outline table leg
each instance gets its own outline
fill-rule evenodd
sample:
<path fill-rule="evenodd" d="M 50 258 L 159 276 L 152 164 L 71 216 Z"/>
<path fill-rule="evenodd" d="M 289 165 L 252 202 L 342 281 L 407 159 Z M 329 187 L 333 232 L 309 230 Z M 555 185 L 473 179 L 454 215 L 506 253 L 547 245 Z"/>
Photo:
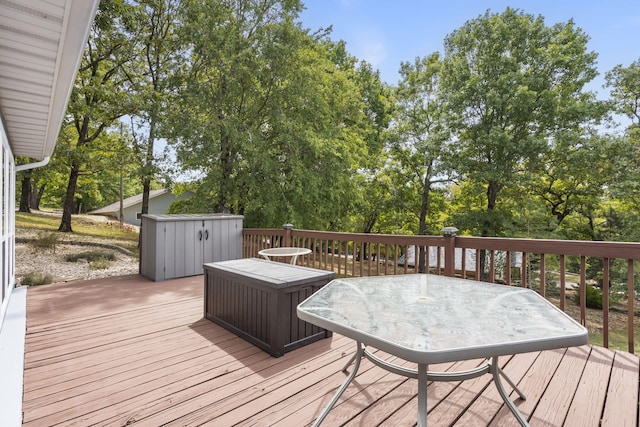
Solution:
<path fill-rule="evenodd" d="M 316 420 L 313 425 L 313 427 L 317 427 L 321 425 L 321 424 L 335 404 L 355 377 L 359 368 L 363 356 L 364 350 L 364 346 L 359 342 L 357 342 L 357 351 L 354 357 L 353 356 L 343 371 L 346 371 L 347 366 L 355 359 L 355 363 L 351 373 L 343 383 L 327 406 L 324 409 L 320 415 Z"/>
<path fill-rule="evenodd" d="M 507 406 L 514 415 L 522 427 L 528 427 L 529 425 L 507 394 L 501 382 L 501 376 L 509 383 L 522 399 L 527 399 L 524 395 L 515 385 L 511 380 L 500 368 L 498 362 L 498 356 L 492 358 L 491 363 L 491 370 L 496 387 L 500 395 Z"/>
<path fill-rule="evenodd" d="M 418 374 L 418 427 L 426 427 L 427 425 L 427 364 L 418 364 L 417 372 Z"/>

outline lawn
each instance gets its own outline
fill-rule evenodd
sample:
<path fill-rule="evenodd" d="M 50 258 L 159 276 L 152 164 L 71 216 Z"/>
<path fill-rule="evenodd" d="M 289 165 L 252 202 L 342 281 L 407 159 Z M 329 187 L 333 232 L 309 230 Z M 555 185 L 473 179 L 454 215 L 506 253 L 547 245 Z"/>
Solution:
<path fill-rule="evenodd" d="M 622 330 L 609 330 L 609 348 L 619 350 L 628 351 L 628 334 L 626 329 Z M 589 331 L 589 342 L 594 345 L 603 346 L 603 334 L 600 332 L 595 332 Z M 634 339 L 634 354 L 640 354 L 640 342 Z"/>
<path fill-rule="evenodd" d="M 83 240 L 100 241 L 104 243 L 119 245 L 129 250 L 137 252 L 139 232 L 126 228 L 121 230 L 117 221 L 106 221 L 100 220 L 88 215 L 72 215 L 72 233 L 64 233 L 57 231 L 61 221 L 60 215 L 55 213 L 41 212 L 26 213 L 16 212 L 16 232 L 18 237 L 20 234 L 20 230 L 35 230 L 44 234 L 54 233 L 58 234 L 58 238 L 62 240 L 74 239 L 75 240 Z"/>

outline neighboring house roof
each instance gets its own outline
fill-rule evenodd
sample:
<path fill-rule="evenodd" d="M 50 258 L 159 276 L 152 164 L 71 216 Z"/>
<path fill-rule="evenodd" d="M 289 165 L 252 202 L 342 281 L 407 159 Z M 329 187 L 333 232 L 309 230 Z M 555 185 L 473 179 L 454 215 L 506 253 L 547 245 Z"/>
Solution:
<path fill-rule="evenodd" d="M 39 160 L 49 157 L 53 153 L 76 75 L 99 2 L 99 0 L 13 0 L 0 2 L 0 112 L 3 117 L 9 142 L 15 156 L 26 156 Z"/>
<path fill-rule="evenodd" d="M 119 212 L 120 206 L 120 202 L 119 201 L 95 210 L 89 212 L 89 214 L 104 215 L 112 214 Z M 123 208 L 127 208 L 142 203 L 143 193 L 127 198 L 123 200 Z M 157 190 L 150 190 L 149 197 L 150 200 L 156 197 L 160 196 L 164 194 L 170 193 L 170 191 L 166 189 L 161 189 Z"/>

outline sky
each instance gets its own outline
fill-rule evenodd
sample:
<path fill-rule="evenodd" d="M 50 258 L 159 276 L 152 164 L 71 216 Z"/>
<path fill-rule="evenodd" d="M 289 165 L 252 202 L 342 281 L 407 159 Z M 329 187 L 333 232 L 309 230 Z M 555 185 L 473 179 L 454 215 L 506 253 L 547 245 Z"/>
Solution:
<path fill-rule="evenodd" d="M 599 98 L 606 98 L 609 90 L 601 88 L 605 84 L 604 74 L 618 64 L 629 66 L 632 62 L 640 60 L 640 0 L 397 0 L 302 0 L 306 7 L 300 17 L 303 27 L 313 30 L 332 26 L 331 40 L 345 40 L 348 52 L 359 59 L 365 60 L 380 71 L 382 80 L 393 85 L 398 84 L 400 62 L 413 62 L 416 57 L 424 57 L 436 51 L 444 53 L 444 40 L 446 36 L 462 26 L 468 21 L 483 15 L 488 9 L 492 13 L 502 13 L 508 6 L 536 16 L 543 16 L 547 27 L 571 20 L 590 37 L 587 49 L 598 53 L 597 67 L 601 75 L 586 88 L 597 93 Z"/>

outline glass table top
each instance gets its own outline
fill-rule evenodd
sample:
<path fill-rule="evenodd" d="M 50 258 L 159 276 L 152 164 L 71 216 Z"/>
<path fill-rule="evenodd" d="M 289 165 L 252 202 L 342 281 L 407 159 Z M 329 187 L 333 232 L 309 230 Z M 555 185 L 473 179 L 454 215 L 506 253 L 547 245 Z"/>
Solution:
<path fill-rule="evenodd" d="M 301 319 L 410 360 L 418 362 L 435 363 L 481 357 L 487 357 L 587 344 L 588 339 L 587 330 L 531 289 L 439 276 L 417 274 L 340 279 L 334 280 L 299 305 L 297 314 Z"/>

